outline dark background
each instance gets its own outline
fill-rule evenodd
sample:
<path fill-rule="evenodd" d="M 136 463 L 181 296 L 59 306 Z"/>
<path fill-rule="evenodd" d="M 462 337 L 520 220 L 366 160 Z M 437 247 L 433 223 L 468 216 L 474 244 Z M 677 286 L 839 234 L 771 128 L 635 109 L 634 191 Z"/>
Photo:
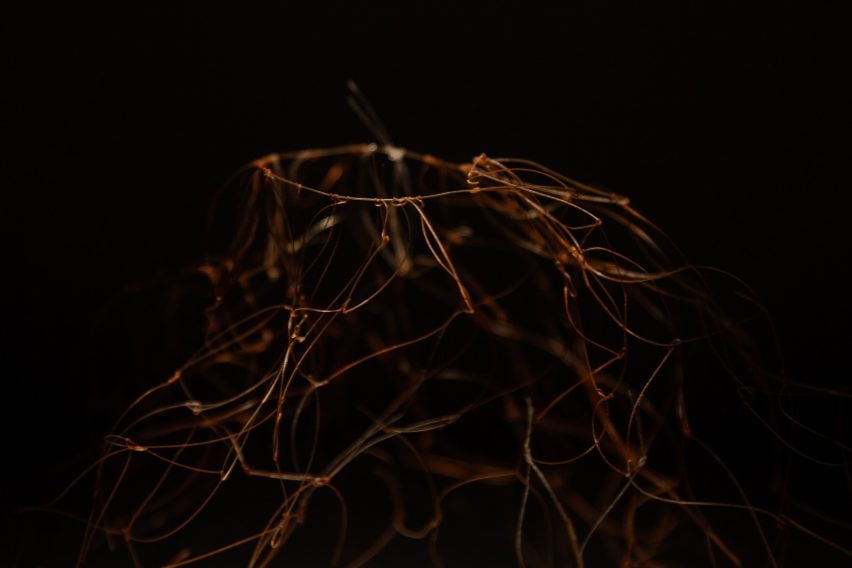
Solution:
<path fill-rule="evenodd" d="M 205 217 L 213 194 L 241 164 L 268 152 L 371 140 L 344 102 L 346 79 L 358 81 L 399 145 L 464 162 L 477 154 L 528 157 L 578 179 L 630 196 L 634 204 L 670 234 L 693 262 L 717 266 L 743 277 L 766 303 L 778 328 L 789 374 L 804 383 L 847 387 L 850 320 L 848 211 L 842 203 L 849 189 L 849 93 L 842 83 L 848 66 L 846 32 L 839 12 L 818 2 L 569 2 L 557 9 L 525 3 L 399 2 L 385 4 L 342 2 L 311 8 L 291 3 L 223 10 L 203 3 L 125 4 L 110 8 L 38 5 L 5 17 L 5 159 L 2 207 L 3 461 L 2 501 L 13 557 L 34 544 L 22 519 L 11 512 L 47 498 L 92 457 L 117 410 L 158 376 L 141 377 L 156 365 L 127 368 L 148 349 L 155 357 L 161 338 L 141 339 L 131 313 L 161 309 L 155 287 L 205 255 Z"/>

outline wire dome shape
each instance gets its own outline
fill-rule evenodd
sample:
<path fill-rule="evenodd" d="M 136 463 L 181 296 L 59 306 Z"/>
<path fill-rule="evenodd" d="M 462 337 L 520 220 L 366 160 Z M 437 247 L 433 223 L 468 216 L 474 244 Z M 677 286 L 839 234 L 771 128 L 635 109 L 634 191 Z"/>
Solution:
<path fill-rule="evenodd" d="M 80 476 L 95 475 L 97 489 L 78 563 L 84 563 L 103 536 L 125 543 L 137 564 L 187 565 L 228 558 L 229 565 L 268 566 L 310 553 L 318 564 L 366 566 L 401 540 L 417 544 L 429 565 L 458 565 L 450 542 L 489 542 L 489 548 L 521 566 L 599 565 L 660 566 L 690 558 L 744 565 L 737 534 L 743 525 L 764 560 L 775 563 L 770 523 L 783 522 L 817 539 L 823 538 L 770 509 L 753 504 L 729 468 L 700 435 L 713 425 L 699 405 L 699 426 L 690 417 L 709 380 L 771 428 L 764 415 L 784 381 L 762 369 L 741 323 L 763 315 L 747 288 L 730 275 L 685 263 L 676 247 L 624 197 L 591 187 L 529 160 L 479 157 L 461 165 L 382 142 L 272 154 L 241 168 L 220 197 L 216 217 L 233 240 L 194 271 L 212 301 L 204 311 L 203 345 L 170 377 L 140 396 L 119 419 L 98 462 Z M 692 450 L 703 453 L 734 499 L 715 499 L 693 486 L 685 455 Z M 733 286 L 745 307 L 736 319 L 724 314 L 713 278 Z M 745 522 L 733 528 L 711 518 L 718 508 L 735 511 Z M 698 353 L 713 363 L 687 364 Z M 691 542 L 688 554 L 670 543 Z"/>

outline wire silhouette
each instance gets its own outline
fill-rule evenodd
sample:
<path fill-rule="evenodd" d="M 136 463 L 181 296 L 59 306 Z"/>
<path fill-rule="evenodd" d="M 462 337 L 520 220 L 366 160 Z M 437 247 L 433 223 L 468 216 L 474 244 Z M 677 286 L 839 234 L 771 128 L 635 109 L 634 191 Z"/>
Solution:
<path fill-rule="evenodd" d="M 689 555 L 711 565 L 744 565 L 742 539 L 714 515 L 720 509 L 735 512 L 766 563 L 777 566 L 784 535 L 793 530 L 848 555 L 848 550 L 786 515 L 777 505 L 753 503 L 733 472 L 702 435 L 713 428 L 712 409 L 691 407 L 710 382 L 754 418 L 765 438 L 800 458 L 842 468 L 849 449 L 835 442 L 835 454 L 815 456 L 783 436 L 776 410 L 789 392 L 806 387 L 764 370 L 744 329 L 766 316 L 745 285 L 722 272 L 685 263 L 676 247 L 624 197 L 593 188 L 529 160 L 479 157 L 461 165 L 395 146 L 356 86 L 350 103 L 380 143 L 272 154 L 246 165 L 230 182 L 218 215 L 236 234 L 229 248 L 196 268 L 215 301 L 205 309 L 202 347 L 171 376 L 144 393 L 126 410 L 107 439 L 102 457 L 74 483 L 94 477 L 96 490 L 78 560 L 82 566 L 102 539 L 124 543 L 139 566 L 148 563 L 147 547 L 173 551 L 157 563 L 181 567 L 232 555 L 251 567 L 284 562 L 298 541 L 315 544 L 317 563 L 359 567 L 377 559 L 396 539 L 418 542 L 432 565 L 454 565 L 453 550 L 443 544 L 447 534 L 472 535 L 497 525 L 501 545 L 520 566 L 585 566 L 593 557 L 621 566 L 662 566 L 686 556 L 670 542 L 693 542 Z M 211 539 L 206 549 L 180 544 L 193 527 L 237 523 L 242 535 Z M 720 498 L 694 483 L 688 452 L 701 452 L 729 498 Z M 741 302 L 737 316 L 727 316 L 718 291 L 731 287 Z M 350 519 L 366 515 L 382 525 L 371 533 Z M 240 502 L 230 519 L 216 505 Z"/>

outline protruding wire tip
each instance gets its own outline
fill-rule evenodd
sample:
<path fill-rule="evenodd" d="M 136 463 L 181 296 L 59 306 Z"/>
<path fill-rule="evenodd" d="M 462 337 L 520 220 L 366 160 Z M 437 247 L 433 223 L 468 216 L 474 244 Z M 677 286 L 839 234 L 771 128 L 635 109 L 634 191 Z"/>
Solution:
<path fill-rule="evenodd" d="M 390 135 L 370 103 L 354 81 L 350 79 L 347 82 L 347 87 L 351 93 L 346 99 L 347 103 L 364 125 L 379 142 L 384 145 L 393 145 Z"/>

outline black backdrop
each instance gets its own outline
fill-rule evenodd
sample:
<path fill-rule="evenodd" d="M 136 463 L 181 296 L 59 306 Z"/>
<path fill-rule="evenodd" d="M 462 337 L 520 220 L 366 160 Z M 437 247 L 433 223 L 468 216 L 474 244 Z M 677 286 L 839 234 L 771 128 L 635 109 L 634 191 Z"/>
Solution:
<path fill-rule="evenodd" d="M 267 152 L 369 140 L 369 135 L 344 103 L 346 79 L 354 79 L 365 91 L 399 145 L 462 161 L 482 152 L 531 158 L 572 176 L 627 195 L 678 242 L 692 261 L 728 269 L 756 288 L 778 325 L 789 374 L 804 382 L 847 386 L 850 315 L 848 213 L 842 202 L 849 187 L 849 93 L 843 86 L 846 48 L 840 15 L 816 2 L 695 1 L 642 3 L 566 2 L 559 8 L 496 1 L 478 4 L 457 2 L 326 3 L 311 7 L 292 3 L 223 9 L 203 3 L 119 3 L 109 8 L 34 5 L 5 18 L 5 133 L 8 141 L 2 198 L 3 468 L 2 498 L 13 557 L 34 544 L 23 520 L 12 511 L 46 498 L 90 457 L 119 407 L 142 388 L 120 385 L 129 348 L 114 348 L 125 335 L 137 351 L 157 348 L 156 341 L 139 340 L 131 318 L 103 325 L 104 313 L 127 314 L 152 300 L 125 292 L 140 283 L 170 279 L 180 268 L 203 257 L 205 215 L 213 193 L 239 165 Z"/>

